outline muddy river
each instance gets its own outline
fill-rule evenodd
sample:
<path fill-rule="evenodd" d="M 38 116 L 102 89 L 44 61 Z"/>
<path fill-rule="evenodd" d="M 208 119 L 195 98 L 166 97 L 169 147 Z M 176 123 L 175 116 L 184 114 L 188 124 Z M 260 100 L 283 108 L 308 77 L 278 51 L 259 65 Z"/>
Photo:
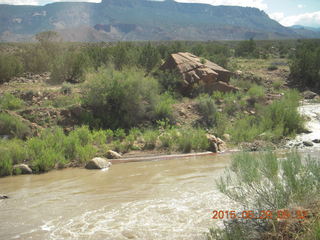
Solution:
<path fill-rule="evenodd" d="M 28 175 L 4 178 L 0 179 L 0 192 L 10 196 L 9 200 L 0 200 L 0 239 L 158 239 L 203 239 L 209 227 L 219 224 L 216 220 L 211 219 L 211 211 L 230 208 L 232 204 L 226 197 L 219 193 L 215 185 L 215 179 L 219 177 L 230 160 L 230 155 L 224 154 L 213 156 L 145 162 L 115 164 L 107 171 L 100 171 L 80 169 L 70 169 L 55 171 L 40 175 Z"/>

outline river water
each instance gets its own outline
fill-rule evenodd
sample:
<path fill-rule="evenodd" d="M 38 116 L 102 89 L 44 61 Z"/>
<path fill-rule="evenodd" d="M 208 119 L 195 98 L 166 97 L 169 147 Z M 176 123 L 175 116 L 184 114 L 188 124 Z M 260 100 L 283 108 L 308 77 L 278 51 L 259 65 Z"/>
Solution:
<path fill-rule="evenodd" d="M 228 165 L 230 158 L 229 154 L 218 155 L 203 157 L 157 161 L 116 164 L 106 171 L 78 169 L 67 169 L 40 175 L 29 175 L 10 177 L 0 179 L 0 192 L 11 197 L 7 200 L 0 200 L 0 239 L 144 239 L 204 239 L 204 232 L 207 232 L 209 227 L 219 224 L 216 220 L 211 219 L 211 211 L 216 210 L 228 210 L 232 206 L 231 202 L 216 189 L 215 180 L 223 173 L 223 169 Z"/>

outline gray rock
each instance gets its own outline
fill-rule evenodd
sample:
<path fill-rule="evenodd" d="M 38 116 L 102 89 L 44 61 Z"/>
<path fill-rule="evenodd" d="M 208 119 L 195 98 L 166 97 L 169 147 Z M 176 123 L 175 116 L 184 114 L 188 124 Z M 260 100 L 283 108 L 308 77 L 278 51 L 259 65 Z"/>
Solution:
<path fill-rule="evenodd" d="M 315 139 L 311 141 L 314 143 L 320 143 L 320 139 Z"/>
<path fill-rule="evenodd" d="M 18 174 L 22 173 L 20 174 L 32 174 L 32 170 L 28 165 L 24 164 L 18 164 L 13 166 L 14 173 Z"/>
<path fill-rule="evenodd" d="M 5 195 L 0 195 L 0 199 L 8 199 L 9 197 Z"/>
<path fill-rule="evenodd" d="M 122 157 L 121 154 L 120 154 L 114 151 L 110 150 L 106 153 L 106 157 L 109 159 L 118 159 Z"/>
<path fill-rule="evenodd" d="M 308 141 L 303 141 L 304 146 L 311 147 L 314 145 L 312 142 Z"/>
<path fill-rule="evenodd" d="M 111 165 L 111 163 L 106 159 L 98 157 L 97 157 L 95 158 L 94 158 L 87 163 L 85 167 L 87 169 L 100 169 L 109 168 Z"/>
<path fill-rule="evenodd" d="M 311 91 L 307 91 L 303 92 L 303 95 L 305 99 L 314 99 L 317 95 L 317 94 Z"/>

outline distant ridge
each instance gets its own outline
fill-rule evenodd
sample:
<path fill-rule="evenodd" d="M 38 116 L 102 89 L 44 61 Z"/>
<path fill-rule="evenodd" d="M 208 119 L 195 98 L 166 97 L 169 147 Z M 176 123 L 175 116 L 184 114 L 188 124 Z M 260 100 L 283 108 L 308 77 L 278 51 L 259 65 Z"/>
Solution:
<path fill-rule="evenodd" d="M 129 41 L 152 40 L 192 40 L 196 41 L 220 40 L 263 39 L 310 38 L 320 38 L 320 32 L 304 29 L 288 28 L 269 18 L 266 13 L 255 8 L 232 6 L 214 6 L 206 4 L 184 3 L 175 2 L 171 0 L 163 1 L 131 0 L 104 0 L 100 3 L 62 2 L 49 4 L 42 6 L 26 6 L 0 5 L 0 41 L 35 41 L 32 36 L 40 32 L 51 30 L 57 31 L 65 41 Z"/>

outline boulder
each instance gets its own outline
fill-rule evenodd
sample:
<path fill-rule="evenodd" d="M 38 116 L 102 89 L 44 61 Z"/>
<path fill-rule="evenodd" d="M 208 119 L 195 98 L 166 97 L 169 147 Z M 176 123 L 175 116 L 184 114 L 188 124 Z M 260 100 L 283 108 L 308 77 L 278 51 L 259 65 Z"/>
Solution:
<path fill-rule="evenodd" d="M 111 163 L 106 159 L 98 157 L 97 157 L 95 158 L 94 158 L 87 163 L 85 167 L 87 169 L 100 169 L 109 168 L 111 165 Z"/>
<path fill-rule="evenodd" d="M 304 98 L 307 99 L 314 99 L 317 95 L 317 94 L 311 91 L 306 91 L 302 93 Z"/>
<path fill-rule="evenodd" d="M 320 139 L 315 139 L 311 141 L 314 143 L 320 143 Z"/>
<path fill-rule="evenodd" d="M 9 197 L 5 195 L 0 195 L 0 199 L 8 199 Z"/>
<path fill-rule="evenodd" d="M 225 145 L 224 141 L 219 138 L 217 138 L 213 135 L 211 134 L 207 134 L 206 136 L 209 142 L 210 147 L 209 148 L 210 151 L 215 152 L 215 153 L 223 150 L 225 146 Z"/>
<path fill-rule="evenodd" d="M 311 147 L 314 145 L 312 142 L 308 141 L 303 141 L 304 146 Z"/>
<path fill-rule="evenodd" d="M 118 159 L 122 157 L 121 154 L 120 154 L 114 151 L 110 150 L 106 153 L 106 157 L 109 159 Z"/>
<path fill-rule="evenodd" d="M 28 165 L 24 164 L 17 164 L 13 166 L 13 170 L 15 174 L 32 174 L 32 170 Z"/>
<path fill-rule="evenodd" d="M 218 91 L 226 93 L 233 92 L 238 92 L 239 90 L 239 88 L 233 86 L 225 82 L 221 81 L 219 81 L 212 83 L 210 86 L 210 88 L 214 91 Z"/>

